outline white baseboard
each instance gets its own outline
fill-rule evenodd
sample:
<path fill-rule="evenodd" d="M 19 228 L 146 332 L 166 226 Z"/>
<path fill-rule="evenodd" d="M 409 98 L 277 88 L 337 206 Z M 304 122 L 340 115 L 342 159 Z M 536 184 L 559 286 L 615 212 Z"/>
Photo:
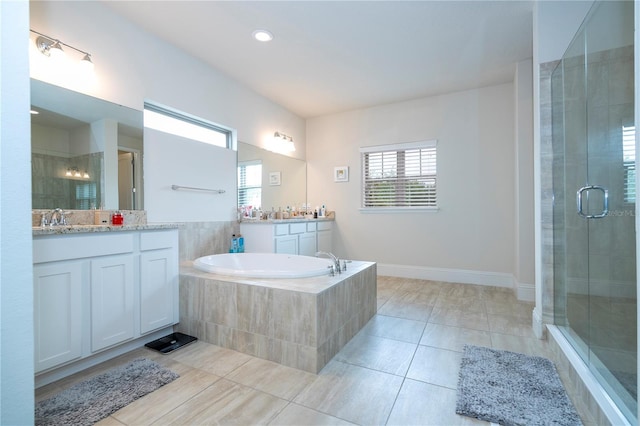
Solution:
<path fill-rule="evenodd" d="M 534 333 L 538 339 L 546 339 L 546 328 L 544 322 L 543 324 L 542 316 L 540 312 L 540 308 L 536 306 L 532 313 L 532 326 Z"/>
<path fill-rule="evenodd" d="M 502 287 L 514 289 L 514 278 L 512 274 L 495 272 L 451 269 L 427 267 L 404 265 L 383 264 L 377 263 L 377 270 L 379 275 L 408 278 L 460 283 L 493 286 Z"/>
<path fill-rule="evenodd" d="M 531 302 L 535 302 L 535 285 L 533 284 L 524 283 L 516 282 L 516 295 L 518 300 L 522 301 Z"/>
<path fill-rule="evenodd" d="M 73 361 L 63 366 L 54 368 L 54 369 L 40 373 L 35 376 L 35 389 L 76 373 L 138 348 L 142 347 L 147 343 L 162 337 L 173 332 L 173 325 L 160 330 L 150 333 L 135 340 L 127 342 L 101 352 L 89 357 Z"/>

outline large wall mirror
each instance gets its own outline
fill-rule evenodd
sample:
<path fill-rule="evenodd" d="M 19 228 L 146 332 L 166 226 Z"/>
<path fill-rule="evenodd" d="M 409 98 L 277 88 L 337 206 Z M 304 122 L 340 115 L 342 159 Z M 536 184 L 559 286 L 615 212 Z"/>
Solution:
<path fill-rule="evenodd" d="M 143 209 L 142 177 L 143 119 L 142 111 L 135 110 L 40 81 L 31 79 L 31 109 L 32 209 L 90 209 L 97 208 L 130 210 Z"/>
<path fill-rule="evenodd" d="M 306 194 L 306 162 L 302 160 L 275 153 L 243 142 L 238 142 L 238 169 L 239 207 L 245 206 L 260 207 L 264 211 L 277 210 L 282 207 L 283 211 L 287 206 L 293 208 L 301 208 L 303 203 L 307 203 Z"/>

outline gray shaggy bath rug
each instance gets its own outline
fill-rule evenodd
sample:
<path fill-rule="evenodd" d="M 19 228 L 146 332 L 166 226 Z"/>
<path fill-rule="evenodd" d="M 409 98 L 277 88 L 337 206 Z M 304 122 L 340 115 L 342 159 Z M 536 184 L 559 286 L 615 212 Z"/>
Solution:
<path fill-rule="evenodd" d="M 459 374 L 457 393 L 456 413 L 486 421 L 506 425 L 582 425 L 581 420 L 566 393 L 553 363 L 546 358 L 530 356 L 518 353 L 468 345 L 465 344 Z"/>
<path fill-rule="evenodd" d="M 176 379 L 179 375 L 146 358 L 138 358 L 126 365 L 112 369 L 102 374 L 79 383 L 51 397 L 36 404 L 35 413 L 35 425 L 91 425 L 107 417 L 121 408 L 168 383 Z"/>

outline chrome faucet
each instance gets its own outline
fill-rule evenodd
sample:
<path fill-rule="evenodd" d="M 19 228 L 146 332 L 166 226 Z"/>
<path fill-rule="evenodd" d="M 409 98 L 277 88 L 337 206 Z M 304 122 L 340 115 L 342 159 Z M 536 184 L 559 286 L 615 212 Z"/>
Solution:
<path fill-rule="evenodd" d="M 337 273 L 341 274 L 342 270 L 340 262 L 340 259 L 330 252 L 318 251 L 314 256 L 319 257 L 323 256 L 331 259 L 334 263 L 334 269 Z"/>
<path fill-rule="evenodd" d="M 67 225 L 66 217 L 65 216 L 65 212 L 60 208 L 56 208 L 50 212 L 50 218 L 49 225 L 53 227 L 54 226 L 60 225 L 64 226 Z"/>

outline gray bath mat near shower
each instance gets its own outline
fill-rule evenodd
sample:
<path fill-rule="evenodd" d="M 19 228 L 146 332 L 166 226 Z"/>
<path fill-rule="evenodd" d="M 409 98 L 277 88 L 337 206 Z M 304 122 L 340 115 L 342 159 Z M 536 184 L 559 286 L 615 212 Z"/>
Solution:
<path fill-rule="evenodd" d="M 92 425 L 132 402 L 175 380 L 179 375 L 146 358 L 138 358 L 124 366 L 114 368 L 104 373 L 77 384 L 61 392 L 50 398 L 37 403 L 35 409 L 35 425 Z"/>
<path fill-rule="evenodd" d="M 506 425 L 582 425 L 581 420 L 567 395 L 553 363 L 546 358 L 530 356 L 518 353 L 468 345 L 465 345 L 459 375 L 457 394 L 456 413 L 486 421 Z"/>

